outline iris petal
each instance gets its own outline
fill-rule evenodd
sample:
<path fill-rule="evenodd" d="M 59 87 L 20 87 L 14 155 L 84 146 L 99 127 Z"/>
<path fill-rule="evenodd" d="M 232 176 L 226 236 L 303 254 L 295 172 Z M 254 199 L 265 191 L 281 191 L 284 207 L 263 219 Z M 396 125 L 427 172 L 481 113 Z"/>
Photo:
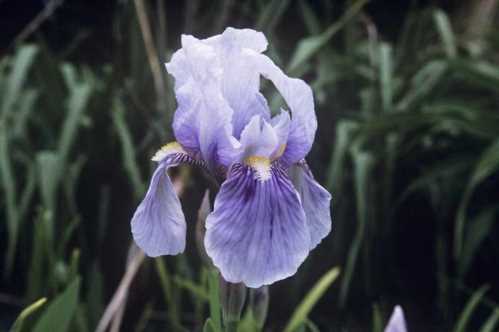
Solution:
<path fill-rule="evenodd" d="M 393 312 L 389 322 L 386 328 L 385 327 L 385 332 L 407 332 L 407 329 L 405 320 L 403 312 L 401 307 L 400 306 L 396 306 Z"/>
<path fill-rule="evenodd" d="M 231 168 L 228 178 L 223 184 L 215 201 L 214 211 L 207 217 L 206 228 L 205 247 L 215 266 L 219 268 L 225 280 L 235 283 L 242 282 L 249 287 L 257 288 L 291 276 L 295 273 L 308 254 L 310 245 L 310 235 L 306 222 L 306 218 L 297 193 L 284 171 L 279 166 L 273 165 L 270 178 L 265 181 L 255 179 L 254 172 L 250 167 L 237 163 Z"/>
<path fill-rule="evenodd" d="M 221 66 L 216 49 L 208 44 L 191 36 L 182 35 L 182 49 L 176 52 L 166 67 L 169 73 L 175 77 L 175 90 L 178 106 L 174 118 L 173 127 L 176 138 L 189 153 L 193 154 L 200 153 L 210 169 L 214 170 L 219 162 L 217 154 L 218 145 L 230 145 L 230 136 L 232 132 L 232 125 L 230 121 L 232 117 L 232 111 L 220 88 L 221 82 L 220 70 Z"/>
<path fill-rule="evenodd" d="M 176 194 L 171 181 L 167 173 L 168 168 L 190 159 L 186 154 L 176 153 L 166 157 L 161 160 L 152 177 L 149 188 L 143 200 L 138 207 L 131 221 L 132 234 L 135 242 L 148 256 L 155 257 L 162 255 L 175 255 L 184 251 L 185 247 L 186 231 L 186 226 L 185 219 L 178 196 Z"/>
<path fill-rule="evenodd" d="M 319 184 L 314 178 L 308 166 L 304 163 L 300 163 L 292 166 L 289 170 L 290 176 L 297 191 L 299 192 L 303 208 L 307 218 L 307 223 L 310 230 L 311 240 L 310 245 L 310 249 L 314 248 L 320 243 L 322 239 L 328 235 L 331 230 L 331 218 L 330 205 L 331 197 L 330 193 Z"/>
<path fill-rule="evenodd" d="M 256 65 L 257 70 L 266 78 L 271 80 L 284 99 L 291 111 L 291 121 L 286 148 L 280 162 L 291 165 L 303 159 L 308 153 L 313 143 L 317 126 L 317 121 L 315 113 L 313 96 L 311 88 L 301 79 L 291 78 L 286 75 L 267 57 L 261 54 L 253 53 L 253 61 Z"/>

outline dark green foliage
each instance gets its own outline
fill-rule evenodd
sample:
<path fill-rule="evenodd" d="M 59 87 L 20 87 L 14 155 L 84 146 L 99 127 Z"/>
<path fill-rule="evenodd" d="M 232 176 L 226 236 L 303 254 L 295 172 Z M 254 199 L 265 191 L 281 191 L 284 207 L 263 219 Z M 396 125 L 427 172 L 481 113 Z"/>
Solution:
<path fill-rule="evenodd" d="M 499 187 L 499 47 L 497 18 L 480 36 L 462 29 L 458 15 L 434 8 L 409 10 L 396 40 L 388 40 L 369 15 L 369 2 L 361 0 L 338 6 L 328 1 L 220 1 L 212 8 L 194 0 L 179 8 L 162 1 L 142 1 L 151 32 L 140 30 L 136 13 L 141 7 L 125 0 L 115 7 L 111 39 L 112 61 L 82 61 L 73 46 L 58 52 L 50 50 L 43 38 L 35 43 L 24 43 L 0 58 L 0 214 L 5 222 L 0 224 L 2 291 L 19 300 L 0 305 L 0 327 L 14 331 L 94 331 L 131 260 L 126 259 L 131 243 L 129 219 L 147 187 L 153 151 L 172 139 L 170 124 L 175 105 L 172 82 L 163 69 L 157 73 L 153 63 L 166 61 L 179 45 L 179 32 L 191 31 L 201 38 L 222 31 L 212 31 L 237 22 L 263 30 L 269 39 L 269 55 L 291 75 L 304 78 L 314 89 L 319 126 L 316 143 L 307 160 L 319 181 L 333 193 L 333 232 L 314 252 L 295 277 L 272 286 L 266 329 L 277 331 L 317 331 L 382 330 L 395 303 L 406 309 L 409 330 L 495 331 L 499 323 L 498 217 Z M 186 255 L 144 260 L 110 324 L 128 331 L 225 331 L 220 308 L 218 276 L 196 250 L 195 237 L 189 235 Z M 182 201 L 192 235 L 196 216 L 207 181 L 196 171 L 181 169 L 173 174 L 183 182 Z M 238 332 L 261 331 L 247 303 Z M 144 46 L 145 32 L 154 40 L 153 59 Z M 276 108 L 281 101 L 266 84 L 265 93 Z"/>

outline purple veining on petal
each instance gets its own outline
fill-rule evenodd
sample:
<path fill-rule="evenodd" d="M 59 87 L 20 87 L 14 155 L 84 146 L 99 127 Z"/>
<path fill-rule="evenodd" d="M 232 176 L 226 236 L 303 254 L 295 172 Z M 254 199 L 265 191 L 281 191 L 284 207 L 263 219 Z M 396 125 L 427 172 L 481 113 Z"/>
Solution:
<path fill-rule="evenodd" d="M 223 184 L 215 202 L 214 211 L 207 217 L 206 228 L 205 247 L 215 266 L 219 268 L 224 278 L 231 283 L 243 282 L 249 287 L 260 287 L 288 277 L 294 274 L 308 254 L 310 245 L 310 236 L 306 222 L 305 214 L 303 210 L 297 193 L 284 171 L 277 165 L 273 164 L 271 178 L 266 181 L 255 180 L 254 171 L 249 167 L 241 164 L 237 164 L 232 167 L 228 178 Z"/>
<path fill-rule="evenodd" d="M 311 238 L 310 249 L 315 248 L 321 241 L 325 237 L 331 232 L 331 216 L 330 205 L 331 197 L 330 193 L 319 184 L 314 178 L 308 166 L 305 161 L 301 162 L 301 163 L 294 165 L 289 168 L 290 177 L 296 189 L 300 195 L 302 205 L 304 209 L 307 219 L 307 223 L 310 230 Z"/>
<path fill-rule="evenodd" d="M 176 194 L 171 181 L 167 173 L 168 168 L 176 166 L 182 163 L 196 162 L 184 153 L 174 153 L 161 160 L 152 177 L 149 188 L 143 200 L 138 207 L 133 216 L 131 223 L 132 234 L 135 242 L 148 256 L 155 257 L 162 255 L 175 255 L 184 251 L 186 234 L 186 225 L 184 216 L 179 199 Z"/>

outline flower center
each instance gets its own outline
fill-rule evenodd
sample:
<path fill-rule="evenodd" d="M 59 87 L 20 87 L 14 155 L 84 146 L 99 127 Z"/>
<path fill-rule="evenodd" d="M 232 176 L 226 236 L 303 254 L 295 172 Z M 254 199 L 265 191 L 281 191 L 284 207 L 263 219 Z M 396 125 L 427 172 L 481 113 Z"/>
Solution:
<path fill-rule="evenodd" d="M 261 156 L 249 156 L 244 160 L 245 164 L 246 164 L 252 168 L 255 172 L 255 179 L 262 181 L 264 181 L 268 180 L 271 176 L 271 161 L 269 158 Z"/>

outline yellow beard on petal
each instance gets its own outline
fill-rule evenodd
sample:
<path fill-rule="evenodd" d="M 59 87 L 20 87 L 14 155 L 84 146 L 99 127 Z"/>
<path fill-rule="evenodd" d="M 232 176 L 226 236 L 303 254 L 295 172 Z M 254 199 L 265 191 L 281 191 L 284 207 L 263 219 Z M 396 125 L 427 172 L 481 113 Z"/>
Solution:
<path fill-rule="evenodd" d="M 186 153 L 184 149 L 182 147 L 178 142 L 174 141 L 167 144 L 161 147 L 150 160 L 158 162 L 162 160 L 167 156 L 171 154 L 178 153 Z"/>
<path fill-rule="evenodd" d="M 269 158 L 260 156 L 250 156 L 243 161 L 255 171 L 255 179 L 262 181 L 265 181 L 271 178 L 271 161 Z"/>

